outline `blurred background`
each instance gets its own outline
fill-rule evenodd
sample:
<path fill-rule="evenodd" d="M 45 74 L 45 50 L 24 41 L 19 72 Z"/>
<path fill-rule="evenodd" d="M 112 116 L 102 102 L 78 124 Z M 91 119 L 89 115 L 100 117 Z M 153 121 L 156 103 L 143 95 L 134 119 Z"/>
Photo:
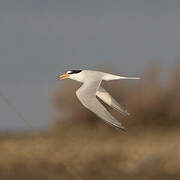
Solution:
<path fill-rule="evenodd" d="M 180 115 L 180 78 L 180 2 L 175 0 L 61 0 L 0 0 L 0 75 L 0 105 L 0 179 L 8 180 L 13 179 L 41 179 L 45 180 L 68 179 L 82 180 L 99 179 L 128 180 L 153 179 L 180 179 L 180 145 L 179 141 Z M 103 86 L 132 114 L 126 118 L 109 107 L 106 108 L 127 128 L 127 133 L 122 132 L 106 124 L 96 116 L 84 108 L 77 99 L 74 92 L 81 84 L 70 80 L 62 81 L 56 81 L 56 73 L 66 71 L 71 69 L 87 69 L 98 70 L 126 76 L 139 76 L 142 80 L 134 81 L 121 81 L 103 82 Z M 37 132 L 32 131 L 23 121 L 23 118 L 29 122 Z"/>

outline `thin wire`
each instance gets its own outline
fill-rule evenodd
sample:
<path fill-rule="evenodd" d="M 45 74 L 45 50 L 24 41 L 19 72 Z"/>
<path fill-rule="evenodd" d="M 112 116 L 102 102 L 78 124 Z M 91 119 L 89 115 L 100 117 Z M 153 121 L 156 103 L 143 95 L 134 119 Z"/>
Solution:
<path fill-rule="evenodd" d="M 42 137 L 39 132 L 40 131 L 38 131 L 34 128 L 32 126 L 24 117 L 19 111 L 17 111 L 16 107 L 13 105 L 12 104 L 6 96 L 5 97 L 3 93 L 0 89 L 0 96 L 3 100 L 3 101 L 7 103 L 7 105 L 11 108 L 13 112 L 15 112 L 20 119 L 23 120 L 26 125 L 34 132 L 39 135 L 40 135 L 40 138 L 42 138 Z M 75 178 L 79 180 L 82 180 L 81 176 L 71 168 L 72 167 L 66 164 L 68 163 L 62 162 L 71 175 Z"/>
<path fill-rule="evenodd" d="M 7 104 L 12 110 L 12 111 L 16 113 L 19 118 L 23 121 L 24 121 L 25 124 L 33 131 L 39 134 L 39 132 L 34 128 L 32 126 L 24 117 L 22 114 L 23 113 L 21 113 L 18 111 L 17 111 L 16 107 L 12 104 L 6 96 L 5 97 L 3 93 L 0 89 L 0 97 L 2 97 L 3 101 L 7 103 Z"/>

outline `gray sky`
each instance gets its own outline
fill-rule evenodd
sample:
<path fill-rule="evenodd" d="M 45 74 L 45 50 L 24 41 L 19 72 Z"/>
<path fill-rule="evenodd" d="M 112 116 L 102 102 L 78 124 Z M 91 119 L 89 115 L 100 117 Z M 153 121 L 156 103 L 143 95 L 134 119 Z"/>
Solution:
<path fill-rule="evenodd" d="M 26 119 L 36 127 L 42 127 L 47 126 L 49 107 L 49 93 L 54 89 L 56 73 L 65 71 L 68 69 L 93 69 L 104 64 L 108 64 L 115 68 L 117 73 L 122 73 L 126 75 L 141 75 L 147 65 L 153 60 L 158 60 L 165 66 L 173 64 L 180 56 L 180 1 L 174 0 L 72 0 L 57 1 L 52 0 L 0 0 L 0 87 L 20 112 L 23 112 Z M 25 125 L 7 106 L 1 99 L 0 101 L 0 112 L 1 116 L 0 123 L 0 130 L 15 129 L 26 129 Z"/>

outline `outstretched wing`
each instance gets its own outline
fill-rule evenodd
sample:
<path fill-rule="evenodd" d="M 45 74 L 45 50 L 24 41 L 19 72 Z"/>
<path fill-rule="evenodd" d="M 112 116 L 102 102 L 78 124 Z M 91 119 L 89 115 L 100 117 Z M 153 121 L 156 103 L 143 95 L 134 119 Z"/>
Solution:
<path fill-rule="evenodd" d="M 124 128 L 119 121 L 114 118 L 101 103 L 97 100 L 96 96 L 96 92 L 100 85 L 101 81 L 102 80 L 97 80 L 99 81 L 89 81 L 84 83 L 76 92 L 76 94 L 81 103 L 88 109 L 104 120 L 106 122 L 111 125 L 121 129 L 124 130 L 125 130 Z"/>
<path fill-rule="evenodd" d="M 131 115 L 126 111 L 128 110 L 126 110 L 112 97 L 103 87 L 99 86 L 98 90 L 96 92 L 96 96 L 98 97 L 107 104 L 118 111 L 125 116 Z"/>

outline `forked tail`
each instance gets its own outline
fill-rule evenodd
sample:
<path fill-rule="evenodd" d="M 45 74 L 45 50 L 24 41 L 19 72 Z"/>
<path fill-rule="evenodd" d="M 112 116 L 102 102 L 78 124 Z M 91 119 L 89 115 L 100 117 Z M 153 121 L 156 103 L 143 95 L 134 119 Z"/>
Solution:
<path fill-rule="evenodd" d="M 128 77 L 115 75 L 106 73 L 104 77 L 103 76 L 103 80 L 107 81 L 114 80 L 123 79 L 127 80 L 128 79 L 133 79 L 131 80 L 135 79 L 133 80 L 137 79 L 136 80 L 140 79 L 140 77 Z"/>
<path fill-rule="evenodd" d="M 137 80 L 142 78 L 138 77 L 127 77 L 119 76 L 119 79 L 137 79 Z"/>

